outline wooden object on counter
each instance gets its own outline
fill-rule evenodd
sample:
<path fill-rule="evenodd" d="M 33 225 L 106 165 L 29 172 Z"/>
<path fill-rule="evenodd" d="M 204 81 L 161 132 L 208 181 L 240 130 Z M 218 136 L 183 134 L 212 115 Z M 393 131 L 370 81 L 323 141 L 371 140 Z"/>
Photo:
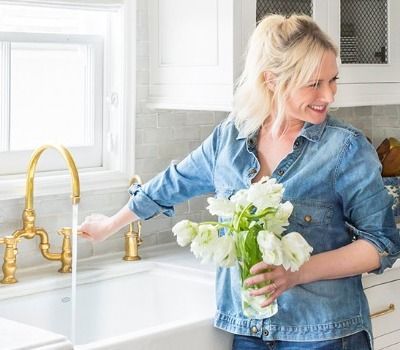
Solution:
<path fill-rule="evenodd" d="M 382 164 L 382 176 L 386 177 L 395 176 L 400 176 L 400 142 L 395 138 L 391 137 L 386 139 L 378 146 L 377 150 L 378 156 Z"/>

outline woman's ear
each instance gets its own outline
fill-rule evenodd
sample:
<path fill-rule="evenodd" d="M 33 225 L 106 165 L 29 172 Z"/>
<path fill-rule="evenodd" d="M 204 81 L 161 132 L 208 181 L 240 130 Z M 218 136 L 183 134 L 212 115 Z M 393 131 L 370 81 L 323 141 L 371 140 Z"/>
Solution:
<path fill-rule="evenodd" d="M 265 83 L 268 89 L 272 91 L 276 90 L 275 89 L 275 83 L 276 77 L 272 72 L 266 71 L 263 74 Z"/>

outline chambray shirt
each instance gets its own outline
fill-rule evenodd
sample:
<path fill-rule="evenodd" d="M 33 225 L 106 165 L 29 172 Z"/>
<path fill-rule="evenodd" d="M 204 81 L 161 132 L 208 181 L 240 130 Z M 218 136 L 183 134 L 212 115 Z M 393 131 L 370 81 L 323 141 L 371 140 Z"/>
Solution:
<path fill-rule="evenodd" d="M 315 254 L 339 248 L 349 244 L 356 239 L 363 239 L 373 244 L 379 252 L 382 266 L 374 272 L 380 273 L 393 264 L 400 253 L 400 238 L 391 208 L 392 199 L 385 189 L 380 175 L 381 169 L 376 152 L 360 131 L 329 116 L 322 124 L 305 123 L 301 132 L 294 142 L 293 151 L 281 161 L 272 176 L 285 186 L 284 199 L 292 202 L 294 209 L 289 220 L 290 224 L 286 232 L 299 231 L 312 247 Z M 372 348 L 372 335 L 368 303 L 362 287 L 361 276 L 318 281 L 296 286 L 284 292 L 278 299 L 279 312 L 266 320 L 247 319 L 241 311 L 240 280 L 237 268 L 218 268 L 216 286 L 217 310 L 214 325 L 231 333 L 261 337 L 265 340 L 312 341 L 325 340 L 342 337 L 364 330 L 369 333 Z M 148 219 L 161 212 L 170 217 L 174 212 L 174 205 L 197 195 L 213 192 L 219 197 L 229 197 L 240 189 L 248 188 L 260 168 L 256 151 L 258 133 L 245 137 L 239 133 L 232 121 L 226 120 L 216 127 L 212 134 L 201 145 L 178 164 L 172 165 L 143 186 L 135 185 L 130 188 L 131 199 L 129 203 L 131 210 L 142 219 Z"/>

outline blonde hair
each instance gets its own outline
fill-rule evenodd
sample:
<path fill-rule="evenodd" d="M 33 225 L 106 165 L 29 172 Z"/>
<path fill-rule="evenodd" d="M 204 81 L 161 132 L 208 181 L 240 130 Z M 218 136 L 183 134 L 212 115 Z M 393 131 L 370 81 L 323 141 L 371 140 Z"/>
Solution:
<path fill-rule="evenodd" d="M 331 50 L 337 57 L 337 48 L 330 38 L 324 33 L 310 17 L 303 15 L 293 15 L 286 17 L 279 15 L 269 15 L 259 22 L 250 39 L 244 69 L 242 74 L 237 82 L 234 96 L 232 118 L 236 126 L 243 134 L 247 136 L 259 129 L 267 118 L 271 116 L 274 107 L 275 114 L 272 129 L 275 135 L 279 133 L 282 127 L 286 127 L 285 118 L 285 103 L 289 91 L 304 85 L 311 79 L 313 74 L 319 69 L 320 63 L 325 52 Z M 269 72 L 274 77 L 273 81 L 265 82 L 264 72 Z M 267 84 L 273 84 L 274 88 L 270 89 Z"/>

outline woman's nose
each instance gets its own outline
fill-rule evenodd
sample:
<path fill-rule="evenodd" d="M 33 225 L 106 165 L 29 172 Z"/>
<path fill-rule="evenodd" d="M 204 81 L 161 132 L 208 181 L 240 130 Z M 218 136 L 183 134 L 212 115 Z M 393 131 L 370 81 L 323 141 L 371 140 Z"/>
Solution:
<path fill-rule="evenodd" d="M 325 84 L 321 90 L 320 88 L 321 97 L 324 101 L 325 102 L 329 104 L 334 102 L 334 98 L 336 93 L 336 84 Z"/>

